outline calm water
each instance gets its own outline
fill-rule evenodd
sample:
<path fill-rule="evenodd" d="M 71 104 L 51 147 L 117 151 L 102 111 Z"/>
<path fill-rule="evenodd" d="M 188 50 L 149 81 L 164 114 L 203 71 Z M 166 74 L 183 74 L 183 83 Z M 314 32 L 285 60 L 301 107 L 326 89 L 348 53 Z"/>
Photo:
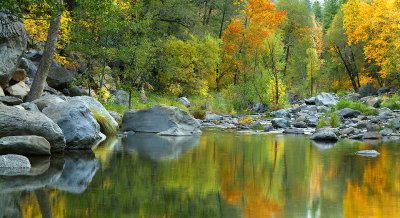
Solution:
<path fill-rule="evenodd" d="M 71 152 L 62 157 L 31 160 L 35 167 L 30 176 L 0 177 L 0 217 L 105 217 L 386 217 L 400 217 L 400 145 L 392 143 L 370 145 L 365 143 L 342 141 L 334 145 L 311 144 L 307 136 L 260 135 L 250 135 L 228 132 L 206 130 L 201 137 L 170 138 L 136 134 L 124 139 L 109 139 L 92 152 Z M 355 156 L 353 152 L 365 149 L 376 149 L 382 154 L 375 158 Z"/>

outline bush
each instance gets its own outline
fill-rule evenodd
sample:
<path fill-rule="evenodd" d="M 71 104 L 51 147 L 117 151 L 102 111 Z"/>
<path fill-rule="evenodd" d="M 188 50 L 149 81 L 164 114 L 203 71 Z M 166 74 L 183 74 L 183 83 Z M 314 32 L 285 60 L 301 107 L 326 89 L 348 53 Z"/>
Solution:
<path fill-rule="evenodd" d="M 190 113 L 193 114 L 191 115 L 197 119 L 205 119 L 206 117 L 206 103 L 207 102 L 203 101 L 192 105 L 190 108 Z"/>
<path fill-rule="evenodd" d="M 332 112 L 330 115 L 330 126 L 334 128 L 340 127 L 339 126 L 340 120 L 339 116 L 336 112 Z"/>
<path fill-rule="evenodd" d="M 347 95 L 349 93 L 347 91 L 343 90 L 339 90 L 336 94 L 338 95 L 336 96 L 342 97 Z"/>
<path fill-rule="evenodd" d="M 396 95 L 393 95 L 391 99 L 390 99 L 386 102 L 381 105 L 381 107 L 386 107 L 392 110 L 396 110 L 400 109 L 400 96 L 398 94 L 394 94 Z"/>
<path fill-rule="evenodd" d="M 321 116 L 319 122 L 316 127 L 318 129 L 323 128 L 321 127 L 329 126 L 327 124 L 324 116 Z"/>
<path fill-rule="evenodd" d="M 340 100 L 337 105 L 336 108 L 339 110 L 345 108 L 349 108 L 360 111 L 361 112 L 365 115 L 377 115 L 378 113 L 378 111 L 370 108 L 361 102 L 359 102 L 348 100 Z"/>

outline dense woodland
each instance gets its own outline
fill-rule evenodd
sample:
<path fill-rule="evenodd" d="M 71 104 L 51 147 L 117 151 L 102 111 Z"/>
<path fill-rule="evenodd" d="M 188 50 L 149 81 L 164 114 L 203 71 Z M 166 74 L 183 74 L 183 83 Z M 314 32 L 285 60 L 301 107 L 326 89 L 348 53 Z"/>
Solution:
<path fill-rule="evenodd" d="M 260 103 L 276 108 L 284 107 L 291 98 L 312 96 L 321 91 L 336 92 L 357 91 L 361 85 L 371 83 L 376 87 L 394 87 L 399 85 L 400 57 L 400 0 L 327 0 L 323 3 L 307 0 L 98 0 L 47 0 L 19 1 L 2 1 L 0 6 L 23 16 L 29 42 L 29 49 L 44 48 L 52 25 L 58 29 L 59 34 L 54 59 L 66 68 L 79 70 L 80 74 L 75 83 L 81 85 L 106 102 L 109 97 L 108 90 L 121 89 L 133 95 L 146 94 L 177 96 L 191 95 L 204 99 L 212 98 L 217 93 L 224 98 L 236 111 L 243 110 L 253 103 Z"/>

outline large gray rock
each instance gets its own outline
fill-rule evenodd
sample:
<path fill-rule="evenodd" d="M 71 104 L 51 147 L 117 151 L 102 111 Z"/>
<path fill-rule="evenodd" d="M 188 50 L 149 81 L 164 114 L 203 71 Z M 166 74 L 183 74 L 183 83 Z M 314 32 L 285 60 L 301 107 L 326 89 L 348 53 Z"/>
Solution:
<path fill-rule="evenodd" d="M 315 97 L 311 97 L 309 98 L 304 100 L 305 104 L 310 105 L 315 105 L 315 102 L 316 98 Z"/>
<path fill-rule="evenodd" d="M 24 99 L 27 95 L 28 93 L 26 89 L 19 84 L 17 84 L 19 83 L 15 84 L 7 88 L 6 87 L 6 92 L 7 91 L 9 95 L 20 98 L 20 99 Z"/>
<path fill-rule="evenodd" d="M 129 94 L 122 90 L 112 90 L 111 93 L 112 95 L 111 100 L 116 104 L 128 105 L 129 103 Z"/>
<path fill-rule="evenodd" d="M 290 118 L 291 109 L 281 109 L 279 110 L 270 112 L 270 116 L 280 118 Z"/>
<path fill-rule="evenodd" d="M 396 118 L 395 118 L 391 120 L 390 119 L 390 124 L 394 127 L 392 128 L 399 129 L 400 129 L 400 118 L 398 117 Z"/>
<path fill-rule="evenodd" d="M 0 138 L 0 154 L 16 154 L 28 156 L 33 155 L 50 155 L 50 143 L 44 138 L 40 136 L 10 136 L 6 137 Z"/>
<path fill-rule="evenodd" d="M 14 72 L 17 68 L 21 59 L 26 48 L 27 43 L 25 29 L 22 19 L 20 19 L 16 16 L 4 13 L 5 12 L 0 11 L 0 74 L 0 87 L 6 87 L 12 76 Z"/>
<path fill-rule="evenodd" d="M 68 101 L 69 102 L 72 104 L 77 101 L 80 101 L 84 103 L 86 107 L 90 109 L 93 112 L 106 118 L 112 122 L 116 129 L 117 128 L 118 130 L 118 124 L 117 122 L 104 107 L 100 102 L 93 98 L 89 96 L 76 96 L 78 97 L 69 98 Z"/>
<path fill-rule="evenodd" d="M 66 102 L 64 100 L 57 96 L 53 95 L 45 95 L 47 96 L 43 96 L 31 102 L 34 103 L 37 107 L 41 112 L 45 107 L 46 107 L 51 104 L 54 104 Z"/>
<path fill-rule="evenodd" d="M 378 94 L 378 90 L 375 88 L 370 84 L 364 84 L 366 85 L 362 85 L 359 89 L 359 93 L 361 98 L 363 97 L 376 95 Z"/>
<path fill-rule="evenodd" d="M 186 107 L 190 107 L 191 105 L 190 101 L 185 97 L 181 97 L 177 99 L 178 102 L 182 104 L 182 105 Z"/>
<path fill-rule="evenodd" d="M 78 96 L 87 96 L 89 95 L 88 92 L 80 87 L 75 86 L 73 87 L 68 89 L 69 93 L 71 97 Z"/>
<path fill-rule="evenodd" d="M 288 134 L 304 134 L 304 130 L 295 128 L 288 128 L 287 130 L 286 128 L 283 132 L 283 133 Z"/>
<path fill-rule="evenodd" d="M 57 89 L 61 90 L 64 88 L 68 88 L 71 82 L 73 82 L 75 78 L 76 72 L 60 67 L 52 66 L 49 71 L 49 72 L 48 76 L 46 80 L 49 86 L 54 88 Z"/>
<path fill-rule="evenodd" d="M 272 124 L 274 128 L 285 128 L 290 127 L 290 123 L 289 120 L 288 120 L 285 118 L 276 118 L 272 120 Z"/>
<path fill-rule="evenodd" d="M 320 130 L 314 133 L 310 138 L 311 140 L 320 141 L 337 141 L 338 139 L 338 138 L 334 132 L 328 129 L 320 129 Z"/>
<path fill-rule="evenodd" d="M 87 108 L 83 102 L 77 101 L 73 103 L 67 102 L 55 104 L 51 104 L 45 108 L 44 108 L 42 112 L 56 123 L 61 128 L 65 138 L 68 149 L 84 149 L 91 148 L 95 142 L 99 139 L 98 137 L 100 130 L 100 126 L 97 122 L 91 111 Z"/>
<path fill-rule="evenodd" d="M 131 131 L 140 132 L 157 133 L 169 135 L 173 135 L 175 133 L 180 136 L 187 135 L 200 134 L 200 122 L 194 118 L 186 112 L 176 107 L 172 107 L 163 105 L 156 105 L 150 108 L 141 110 L 130 110 L 125 113 L 122 120 L 122 131 Z"/>
<path fill-rule="evenodd" d="M 375 140 L 382 139 L 382 135 L 377 132 L 366 132 L 363 136 L 362 138 L 364 139 L 368 139 Z"/>
<path fill-rule="evenodd" d="M 381 134 L 383 136 L 389 136 L 393 134 L 393 130 L 388 128 L 386 128 L 382 130 L 378 133 Z"/>
<path fill-rule="evenodd" d="M 24 58 L 22 58 L 20 63 L 19 68 L 24 69 L 26 72 L 28 77 L 32 79 L 33 79 L 36 73 L 37 69 L 39 65 L 39 62 L 32 62 L 31 60 Z"/>
<path fill-rule="evenodd" d="M 320 93 L 320 94 L 316 96 L 315 100 L 315 104 L 318 106 L 336 106 L 336 105 L 338 101 L 338 97 L 330 93 Z"/>
<path fill-rule="evenodd" d="M 348 108 L 343 108 L 345 109 L 338 110 L 337 112 L 341 117 L 346 118 L 354 118 L 360 115 L 362 115 L 362 113 L 360 111 Z"/>
<path fill-rule="evenodd" d="M 23 156 L 19 155 L 11 154 L 7 154 L 9 155 L 1 155 L 0 158 L 0 175 L 4 175 L 11 176 L 25 174 L 30 171 L 31 165 L 29 159 Z"/>
<path fill-rule="evenodd" d="M 33 49 L 28 51 L 26 52 L 28 53 L 24 54 L 24 58 L 25 58 L 33 62 L 40 62 L 43 55 L 43 50 L 35 50 Z"/>
<path fill-rule="evenodd" d="M 51 153 L 55 153 L 62 152 L 65 146 L 65 141 L 63 133 L 59 126 L 55 123 L 49 118 L 43 114 L 38 112 L 22 110 L 13 107 L 3 106 L 0 105 L 0 137 L 21 135 L 35 135 L 44 137 L 51 145 Z"/>

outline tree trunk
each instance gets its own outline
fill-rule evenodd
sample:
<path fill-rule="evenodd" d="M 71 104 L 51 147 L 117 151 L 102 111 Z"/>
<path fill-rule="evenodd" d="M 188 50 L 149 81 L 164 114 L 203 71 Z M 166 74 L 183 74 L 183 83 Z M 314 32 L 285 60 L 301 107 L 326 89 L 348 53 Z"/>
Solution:
<path fill-rule="evenodd" d="M 51 17 L 50 26 L 49 25 L 47 40 L 45 46 L 44 52 L 32 84 L 31 89 L 25 101 L 32 101 L 41 97 L 45 84 L 52 61 L 56 47 L 58 33 L 60 25 L 61 17 L 61 12 Z M 58 1 L 62 4 L 62 0 Z"/>
<path fill-rule="evenodd" d="M 128 103 L 129 107 L 128 105 L 129 111 L 131 108 L 131 104 L 132 94 L 132 90 L 129 90 L 129 105 Z"/>
<path fill-rule="evenodd" d="M 102 99 L 102 90 L 105 73 L 106 61 L 104 58 L 102 73 L 101 72 L 100 87 L 99 96 L 98 100 L 101 101 Z"/>

